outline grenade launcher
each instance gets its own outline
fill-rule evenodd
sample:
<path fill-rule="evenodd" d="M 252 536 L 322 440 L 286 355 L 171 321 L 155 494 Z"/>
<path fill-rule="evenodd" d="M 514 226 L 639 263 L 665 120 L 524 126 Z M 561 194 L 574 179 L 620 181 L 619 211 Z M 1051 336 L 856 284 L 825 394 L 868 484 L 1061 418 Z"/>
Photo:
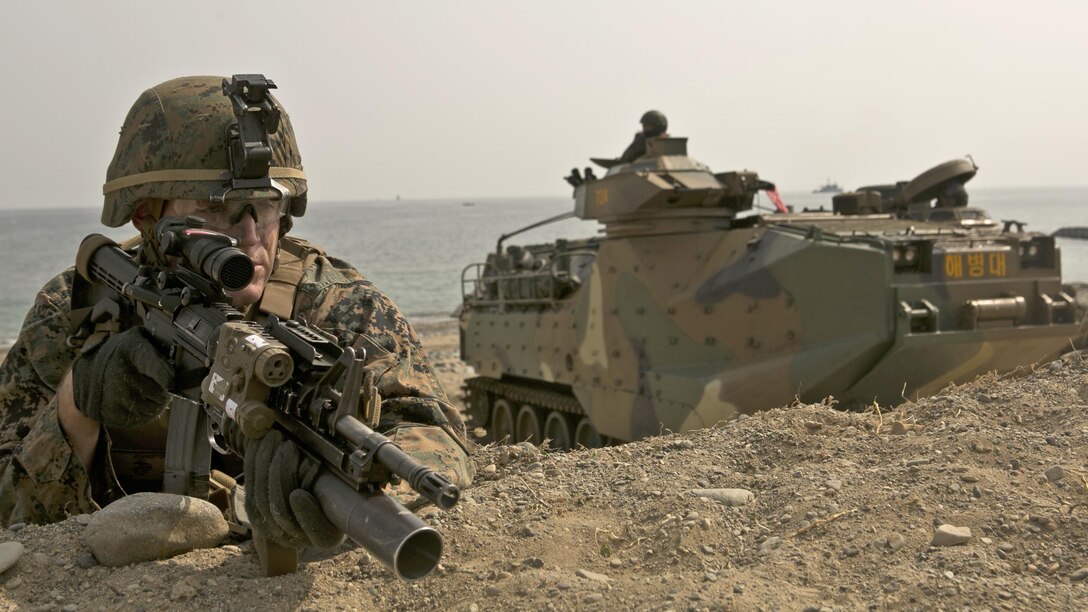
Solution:
<path fill-rule="evenodd" d="M 332 337 L 302 321 L 282 321 L 273 316 L 263 325 L 248 320 L 230 305 L 225 292 L 248 286 L 254 270 L 250 260 L 229 236 L 203 229 L 202 218 L 163 218 L 155 227 L 151 249 L 162 265 L 141 265 L 109 239 L 95 233 L 82 240 L 77 259 L 77 274 L 94 287 L 96 300 L 77 320 L 83 323 L 72 335 L 77 342 L 112 329 L 139 324 L 165 349 L 176 370 L 167 437 L 164 491 L 207 499 L 212 451 L 244 455 L 246 438 L 259 438 L 275 426 L 322 466 L 312 488 L 328 520 L 406 580 L 423 578 L 437 566 L 442 552 L 442 536 L 382 490 L 386 485 L 406 482 L 423 497 L 446 511 L 458 503 L 459 489 L 446 478 L 415 460 L 375 430 L 380 398 L 364 381 L 364 352 L 338 346 Z M 255 531 L 254 541 L 266 575 L 290 573 L 297 568 L 298 551 L 281 547 Z"/>

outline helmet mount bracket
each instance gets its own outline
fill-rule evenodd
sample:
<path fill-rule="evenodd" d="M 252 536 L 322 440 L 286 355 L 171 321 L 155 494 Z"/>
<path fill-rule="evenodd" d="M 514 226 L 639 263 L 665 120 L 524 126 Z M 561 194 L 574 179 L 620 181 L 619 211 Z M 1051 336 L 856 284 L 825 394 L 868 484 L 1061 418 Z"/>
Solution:
<path fill-rule="evenodd" d="M 277 88 L 275 83 L 261 74 L 236 74 L 229 80 L 223 79 L 222 92 L 231 102 L 237 121 L 228 126 L 227 135 L 231 172 L 231 178 L 228 184 L 212 192 L 208 198 L 213 202 L 223 202 L 229 192 L 238 189 L 261 189 L 278 191 L 281 198 L 285 196 L 284 188 L 269 177 L 269 169 L 272 165 L 273 151 L 270 137 L 279 129 L 281 110 L 276 102 L 269 94 L 269 90 Z"/>

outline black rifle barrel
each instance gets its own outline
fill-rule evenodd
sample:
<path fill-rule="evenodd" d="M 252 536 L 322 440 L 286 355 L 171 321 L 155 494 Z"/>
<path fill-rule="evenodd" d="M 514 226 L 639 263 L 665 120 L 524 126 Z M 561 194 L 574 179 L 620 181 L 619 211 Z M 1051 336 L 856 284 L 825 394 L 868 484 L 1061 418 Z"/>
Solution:
<path fill-rule="evenodd" d="M 436 471 L 424 465 L 409 455 L 385 436 L 374 431 L 354 417 L 346 416 L 336 421 L 336 431 L 352 444 L 373 454 L 376 460 L 405 481 L 426 499 L 443 510 L 449 510 L 459 501 L 460 491 L 458 487 Z"/>

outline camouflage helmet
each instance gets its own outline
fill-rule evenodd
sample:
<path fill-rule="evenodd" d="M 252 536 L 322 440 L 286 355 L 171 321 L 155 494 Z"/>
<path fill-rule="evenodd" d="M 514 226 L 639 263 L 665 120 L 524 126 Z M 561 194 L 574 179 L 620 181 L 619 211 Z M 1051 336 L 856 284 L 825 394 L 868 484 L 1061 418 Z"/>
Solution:
<path fill-rule="evenodd" d="M 662 134 L 667 130 L 668 124 L 667 119 L 662 112 L 655 110 L 650 110 L 643 114 L 639 122 L 645 126 L 649 126 L 649 130 L 645 130 L 648 136 L 656 136 Z"/>
<path fill-rule="evenodd" d="M 231 102 L 223 92 L 223 77 L 193 76 L 170 80 L 145 91 L 132 106 L 121 129 L 119 140 L 103 186 L 104 200 L 102 223 L 111 227 L 119 227 L 130 221 L 139 203 L 147 199 L 210 199 L 214 192 L 222 193 L 232 178 L 228 129 L 237 122 Z M 273 188 L 227 191 L 226 198 L 290 198 L 287 215 L 281 223 L 281 234 L 290 229 L 292 216 L 301 216 L 305 213 L 307 185 L 291 122 L 285 111 L 281 113 L 278 129 L 270 137 L 272 160 L 268 173 Z"/>

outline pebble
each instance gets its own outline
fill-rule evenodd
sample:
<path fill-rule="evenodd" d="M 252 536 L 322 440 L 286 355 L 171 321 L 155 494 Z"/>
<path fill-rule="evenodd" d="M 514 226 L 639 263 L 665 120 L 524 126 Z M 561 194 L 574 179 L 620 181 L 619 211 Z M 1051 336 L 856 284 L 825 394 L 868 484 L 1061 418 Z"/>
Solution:
<path fill-rule="evenodd" d="M 690 493 L 698 497 L 705 497 L 731 507 L 743 506 L 753 501 L 755 496 L 751 491 L 745 489 L 729 488 L 723 489 L 696 489 L 690 490 Z"/>
<path fill-rule="evenodd" d="M 835 479 L 830 479 L 825 482 L 825 484 L 827 487 L 835 491 L 840 491 L 843 485 L 841 480 Z"/>
<path fill-rule="evenodd" d="M 900 421 L 893 421 L 889 432 L 893 435 L 906 435 L 908 432 L 908 428 L 905 424 Z"/>
<path fill-rule="evenodd" d="M 1047 479 L 1051 482 L 1056 482 L 1060 480 L 1064 477 L 1064 469 L 1059 465 L 1053 465 L 1045 471 L 1045 475 Z"/>
<path fill-rule="evenodd" d="M 26 523 L 18 522 L 19 523 L 14 523 L 8 526 L 8 530 L 15 532 L 21 531 L 22 529 L 26 527 Z"/>
<path fill-rule="evenodd" d="M 0 573 L 4 572 L 14 565 L 22 556 L 25 550 L 22 543 L 14 541 L 0 543 Z"/>
<path fill-rule="evenodd" d="M 906 461 L 905 465 L 908 467 L 918 466 L 925 465 L 931 463 L 931 459 L 922 457 L 924 458 L 917 458 L 911 459 Z"/>
<path fill-rule="evenodd" d="M 608 576 L 583 569 L 578 569 L 575 574 L 582 578 L 598 582 L 606 583 L 610 582 L 610 578 Z"/>
<path fill-rule="evenodd" d="M 8 590 L 12 590 L 17 588 L 22 585 L 23 581 L 21 577 L 17 576 L 9 580 L 4 584 L 4 588 Z"/>
<path fill-rule="evenodd" d="M 602 601 L 604 597 L 602 593 L 591 593 L 584 597 L 583 601 L 587 603 L 596 603 Z"/>
<path fill-rule="evenodd" d="M 933 539 L 929 546 L 951 546 L 964 544 L 971 540 L 972 536 L 971 531 L 969 527 L 960 527 L 949 524 L 943 524 L 936 528 Z"/>
<path fill-rule="evenodd" d="M 540 569 L 544 567 L 544 563 L 540 558 L 530 557 L 522 560 L 521 565 L 532 568 L 536 569 Z"/>
<path fill-rule="evenodd" d="M 765 554 L 779 547 L 781 543 L 781 537 L 773 536 L 766 539 L 760 546 L 760 553 Z"/>
<path fill-rule="evenodd" d="M 987 441 L 977 440 L 972 442 L 970 446 L 973 451 L 977 453 L 984 454 L 989 453 L 993 451 L 993 447 Z"/>
<path fill-rule="evenodd" d="M 185 496 L 159 493 L 137 493 L 122 498 L 94 514 L 83 534 L 84 540 L 100 564 L 108 566 L 120 566 L 143 561 L 163 559 L 199 548 L 215 547 L 227 537 L 229 528 L 218 508 L 209 502 Z"/>
<path fill-rule="evenodd" d="M 90 523 L 91 519 L 91 515 L 84 513 L 76 516 L 75 520 L 79 525 L 86 526 Z"/>
<path fill-rule="evenodd" d="M 196 595 L 196 590 L 185 581 L 176 582 L 170 592 L 170 601 L 182 601 L 190 599 Z"/>
<path fill-rule="evenodd" d="M 904 536 L 898 533 L 892 533 L 887 540 L 889 548 L 893 551 L 897 551 L 902 548 L 906 544 L 906 540 Z"/>
<path fill-rule="evenodd" d="M 497 473 L 497 466 L 494 464 L 489 464 L 483 468 L 482 472 L 486 474 L 493 475 Z"/>
<path fill-rule="evenodd" d="M 498 587 L 494 586 L 488 586 L 485 590 L 485 594 L 489 596 L 494 597 L 500 595 L 502 591 Z"/>
<path fill-rule="evenodd" d="M 1083 567 L 1076 570 L 1070 574 L 1070 579 L 1073 581 L 1080 581 L 1088 579 L 1088 567 Z"/>
<path fill-rule="evenodd" d="M 89 569 L 98 565 L 97 561 L 91 553 L 84 553 L 75 558 L 75 565 L 83 569 Z"/>

